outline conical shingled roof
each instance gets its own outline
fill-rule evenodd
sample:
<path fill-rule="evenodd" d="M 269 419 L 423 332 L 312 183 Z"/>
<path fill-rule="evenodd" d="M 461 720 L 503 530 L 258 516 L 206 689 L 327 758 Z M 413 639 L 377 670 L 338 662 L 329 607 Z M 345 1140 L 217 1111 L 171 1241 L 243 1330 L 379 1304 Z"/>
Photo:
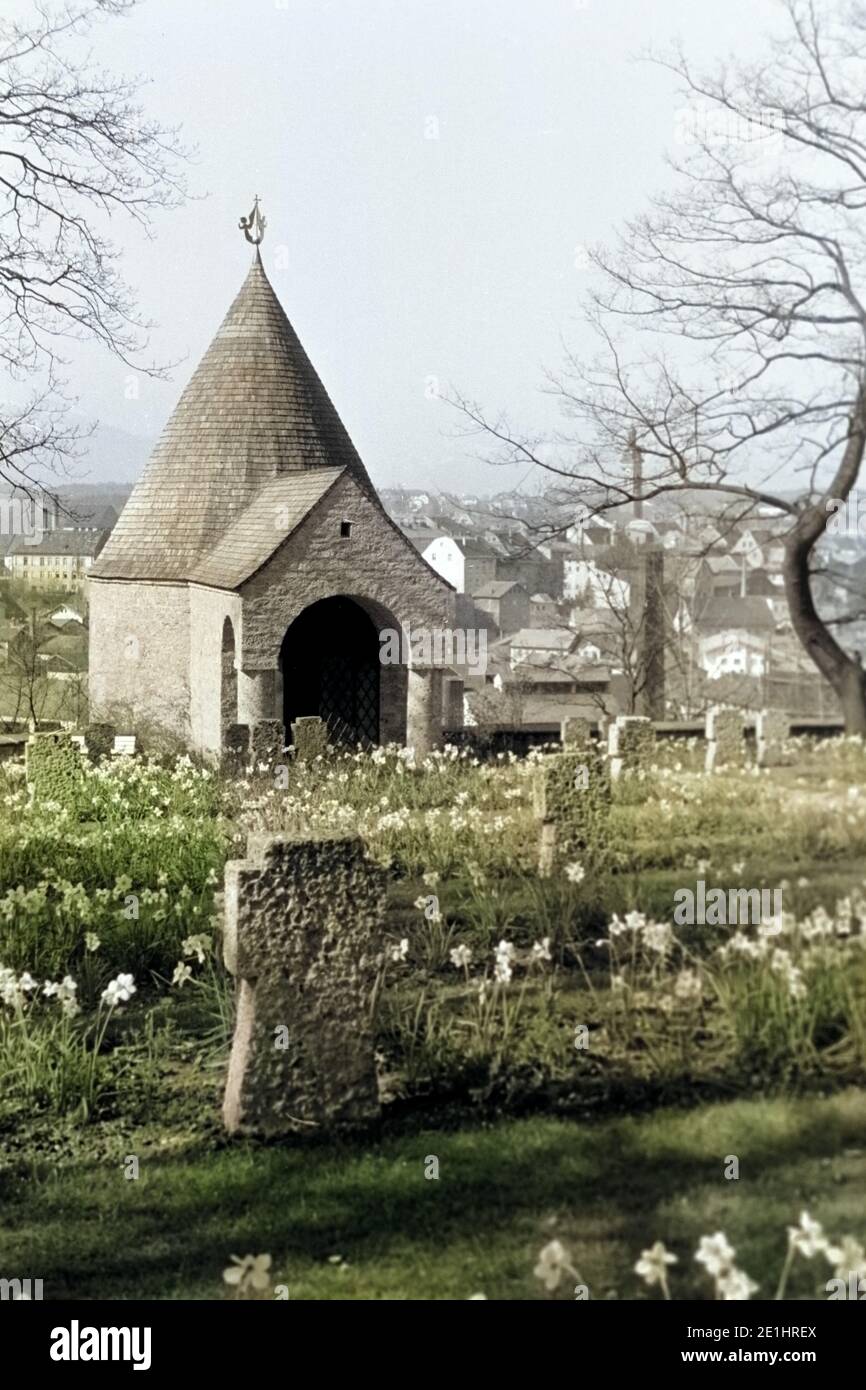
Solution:
<path fill-rule="evenodd" d="M 192 580 L 199 565 L 263 487 L 273 479 L 310 470 L 346 468 L 374 498 L 375 493 L 360 458 L 268 280 L 259 253 L 215 337 L 181 397 L 108 542 L 89 574 L 97 578 L 172 580 Z"/>

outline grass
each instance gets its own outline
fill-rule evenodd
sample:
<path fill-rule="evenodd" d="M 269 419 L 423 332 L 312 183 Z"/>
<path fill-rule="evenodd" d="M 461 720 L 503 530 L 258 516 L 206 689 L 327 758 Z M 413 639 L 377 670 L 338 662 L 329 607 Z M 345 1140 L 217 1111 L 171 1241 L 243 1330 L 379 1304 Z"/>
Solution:
<path fill-rule="evenodd" d="M 188 763 L 129 761 L 91 769 L 73 805 L 48 810 L 29 799 L 19 772 L 0 774 L 0 963 L 59 980 L 68 969 L 78 982 L 82 1011 L 69 1030 L 84 1063 L 100 990 L 121 970 L 135 974 L 136 998 L 110 1020 L 85 1112 L 77 1102 L 74 1067 L 63 1105 L 50 1084 L 57 1068 L 57 1000 L 26 996 L 28 1039 L 6 1000 L 7 1071 L 0 1081 L 0 1275 L 43 1278 L 48 1298 L 226 1298 L 222 1274 L 232 1255 L 271 1254 L 274 1280 L 298 1299 L 544 1298 L 532 1271 L 543 1245 L 561 1240 L 597 1298 L 653 1297 L 632 1271 L 640 1251 L 660 1239 L 680 1257 L 671 1281 L 675 1298 L 709 1299 L 712 1286 L 692 1257 L 700 1236 L 724 1230 L 763 1297 L 771 1297 L 785 1253 L 786 1230 L 806 1208 L 834 1236 L 866 1237 L 862 1196 L 866 1174 L 866 1049 L 866 951 L 843 935 L 822 953 L 792 932 L 785 942 L 809 987 L 796 1007 L 780 972 L 735 958 L 721 971 L 710 930 L 685 930 L 682 945 L 698 956 L 705 989 L 700 1003 L 668 1008 L 682 958 L 626 954 L 627 993 L 611 990 L 613 950 L 598 946 L 615 911 L 670 921 L 675 890 L 700 878 L 721 886 L 785 884 L 785 910 L 799 922 L 819 906 L 863 919 L 863 855 L 866 850 L 866 749 L 844 739 L 824 748 L 796 744 L 797 765 L 757 778 L 747 772 L 708 779 L 660 757 L 660 767 L 618 786 L 603 851 L 579 886 L 537 879 L 531 761 L 482 766 L 444 754 L 413 773 L 391 752 L 296 767 L 286 790 L 264 776 L 227 784 Z M 361 1138 L 274 1145 L 227 1141 L 218 1120 L 235 986 L 219 965 L 222 861 L 242 852 L 247 831 L 360 830 L 373 853 L 391 866 L 387 941 L 408 947 L 386 970 L 376 1028 L 393 1097 L 380 1129 Z M 514 980 L 483 1013 L 477 989 L 503 936 L 518 951 Z M 798 1261 L 788 1296 L 823 1299 L 829 1268 Z M 204 966 L 183 942 L 199 932 L 216 935 Z M 471 980 L 448 961 L 457 942 L 472 947 Z M 168 984 L 182 952 L 196 978 L 181 990 Z M 528 966 L 527 953 L 544 936 L 552 942 L 550 964 Z M 431 924 L 415 901 L 434 894 L 442 916 Z M 591 1028 L 589 1052 L 576 1051 L 575 1024 Z M 740 1159 L 739 1181 L 723 1178 L 727 1155 Z M 140 1159 L 138 1180 L 123 1177 L 128 1155 Z M 429 1155 L 439 1159 L 439 1181 L 423 1177 Z"/>
<path fill-rule="evenodd" d="M 852 1089 L 829 1098 L 755 1099 L 590 1122 L 550 1117 L 515 1118 L 448 1131 L 423 1128 L 324 1145 L 210 1147 L 156 1129 L 120 1137 L 103 1160 L 4 1170 L 0 1269 L 44 1278 L 46 1299 L 219 1299 L 230 1295 L 221 1278 L 232 1254 L 272 1254 L 274 1283 L 288 1285 L 290 1299 L 465 1299 L 482 1292 L 491 1300 L 547 1297 L 532 1273 L 540 1248 L 554 1237 L 565 1243 L 595 1298 L 652 1297 L 632 1271 L 640 1251 L 660 1238 L 680 1259 L 671 1274 L 674 1298 L 710 1298 L 710 1284 L 692 1258 L 700 1236 L 723 1229 L 736 1249 L 738 1263 L 761 1285 L 759 1297 L 771 1297 L 785 1253 L 787 1229 L 806 1207 L 832 1235 L 866 1236 L 863 1195 L 866 1178 L 866 1097 Z M 796 1266 L 788 1297 L 822 1299 L 831 1270 L 819 1259 Z M 132 1152 L 141 1160 L 139 1180 L 125 1179 L 122 1162 Z M 726 1155 L 740 1158 L 740 1180 L 723 1178 Z M 425 1159 L 439 1157 L 439 1181 L 424 1178 Z"/>

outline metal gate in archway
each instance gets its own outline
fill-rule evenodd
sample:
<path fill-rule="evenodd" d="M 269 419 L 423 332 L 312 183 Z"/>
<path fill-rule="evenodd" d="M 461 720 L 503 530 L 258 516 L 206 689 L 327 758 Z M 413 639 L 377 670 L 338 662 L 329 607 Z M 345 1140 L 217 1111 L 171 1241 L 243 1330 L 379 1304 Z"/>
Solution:
<path fill-rule="evenodd" d="M 318 715 L 327 723 L 332 743 L 374 745 L 379 739 L 380 691 L 379 637 L 377 628 L 363 608 L 350 598 L 339 596 L 318 601 L 303 611 L 287 630 L 281 648 L 280 659 L 283 682 L 283 712 L 287 740 L 291 740 L 291 722 L 301 715 Z"/>

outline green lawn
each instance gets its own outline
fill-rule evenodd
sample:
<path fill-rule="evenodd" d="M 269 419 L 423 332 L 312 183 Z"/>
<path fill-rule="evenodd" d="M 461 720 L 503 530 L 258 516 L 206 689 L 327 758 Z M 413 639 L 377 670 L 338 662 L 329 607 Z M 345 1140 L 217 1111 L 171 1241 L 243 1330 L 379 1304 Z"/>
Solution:
<path fill-rule="evenodd" d="M 464 1299 L 481 1292 L 489 1298 L 530 1299 L 544 1295 L 532 1272 L 540 1247 L 556 1237 L 566 1245 L 595 1298 L 636 1298 L 647 1293 L 631 1269 L 641 1250 L 659 1238 L 680 1257 L 671 1274 L 676 1298 L 709 1298 L 710 1284 L 692 1258 L 699 1236 L 722 1229 L 737 1250 L 737 1262 L 761 1285 L 759 1298 L 771 1297 L 786 1248 L 786 1229 L 805 1207 L 833 1235 L 866 1236 L 866 1095 L 850 1089 L 828 1098 L 746 1100 L 593 1121 L 550 1117 L 514 1118 L 452 1130 L 416 1129 L 324 1146 L 273 1146 L 194 1140 L 159 1130 L 115 1136 L 102 1160 L 18 1162 L 0 1170 L 0 1273 L 44 1278 L 46 1298 L 220 1299 L 229 1293 L 220 1276 L 232 1254 L 272 1254 L 275 1283 L 285 1283 L 292 1299 Z M 796 1267 L 787 1296 L 822 1299 L 830 1271 L 821 1259 Z M 141 1161 L 138 1181 L 123 1178 L 123 1158 L 135 1152 Z M 734 1153 L 741 1163 L 738 1182 L 724 1179 L 725 1156 Z M 424 1162 L 429 1154 L 439 1157 L 439 1181 L 424 1179 Z M 329 1262 L 339 1254 L 348 1268 Z"/>

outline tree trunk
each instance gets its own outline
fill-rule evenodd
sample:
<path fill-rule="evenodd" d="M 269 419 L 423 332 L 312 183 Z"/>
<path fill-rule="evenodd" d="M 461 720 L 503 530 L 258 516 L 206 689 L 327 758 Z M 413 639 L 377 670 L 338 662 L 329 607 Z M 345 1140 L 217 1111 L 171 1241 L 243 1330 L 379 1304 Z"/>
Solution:
<path fill-rule="evenodd" d="M 795 526 L 786 540 L 784 570 L 785 588 L 793 627 L 807 654 L 831 685 L 839 700 L 847 734 L 866 734 L 866 676 L 861 661 L 850 657 L 836 640 L 816 610 L 811 589 L 811 558 L 815 545 L 826 530 L 832 501 L 847 499 L 858 478 L 866 446 L 866 379 L 861 379 L 855 405 L 852 411 L 846 445 L 835 475 L 824 495 L 800 511 Z"/>
<path fill-rule="evenodd" d="M 848 655 L 836 640 L 816 610 L 811 590 L 810 556 L 815 542 L 812 536 L 815 521 L 813 517 L 804 527 L 798 522 L 786 545 L 784 568 L 785 589 L 792 625 L 804 649 L 819 671 L 827 679 L 840 703 L 846 733 L 866 735 L 866 674 L 860 662 Z M 817 509 L 810 508 L 805 517 Z"/>

